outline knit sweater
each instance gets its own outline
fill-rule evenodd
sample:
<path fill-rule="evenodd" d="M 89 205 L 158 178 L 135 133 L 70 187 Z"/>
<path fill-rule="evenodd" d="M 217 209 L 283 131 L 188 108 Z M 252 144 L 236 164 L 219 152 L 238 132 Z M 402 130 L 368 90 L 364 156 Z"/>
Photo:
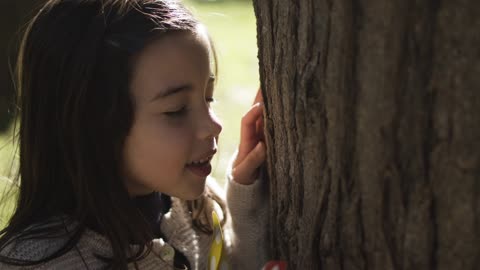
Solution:
<path fill-rule="evenodd" d="M 251 185 L 240 185 L 228 177 L 226 193 L 226 200 L 230 215 L 224 229 L 226 242 L 227 262 L 231 269 L 260 269 L 267 260 L 265 251 L 266 237 L 266 220 L 268 207 L 265 199 L 265 195 L 260 179 Z M 169 212 L 164 215 L 160 226 L 165 239 L 159 238 L 153 240 L 152 252 L 136 263 L 139 269 L 173 269 L 174 248 L 180 251 L 187 257 L 192 269 L 204 270 L 207 266 L 207 257 L 212 240 L 212 236 L 203 233 L 193 227 L 191 215 L 184 200 L 172 197 L 172 206 Z M 99 259 L 95 254 L 108 257 L 112 255 L 110 243 L 105 237 L 92 230 L 87 229 L 73 249 L 61 256 L 42 264 L 31 267 L 20 267 L 8 266 L 0 264 L 0 269 L 101 269 L 105 266 L 105 262 Z M 57 240 L 47 239 L 41 240 L 35 239 L 16 242 L 0 252 L 1 254 L 13 258 L 28 260 L 38 260 L 52 253 L 65 243 L 62 239 Z M 207 185 L 220 196 L 224 193 L 212 179 L 208 179 Z M 135 269 L 133 263 L 129 265 L 129 269 Z"/>

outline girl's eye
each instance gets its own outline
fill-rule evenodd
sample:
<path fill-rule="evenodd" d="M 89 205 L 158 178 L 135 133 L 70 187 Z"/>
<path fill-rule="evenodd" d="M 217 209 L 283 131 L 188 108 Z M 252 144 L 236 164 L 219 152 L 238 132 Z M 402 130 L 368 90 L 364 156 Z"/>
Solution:
<path fill-rule="evenodd" d="M 186 107 L 182 107 L 182 108 L 176 111 L 166 112 L 164 114 L 170 117 L 178 117 L 182 116 L 187 112 Z"/>
<path fill-rule="evenodd" d="M 205 99 L 207 103 L 214 103 L 217 101 L 212 97 L 208 97 Z"/>

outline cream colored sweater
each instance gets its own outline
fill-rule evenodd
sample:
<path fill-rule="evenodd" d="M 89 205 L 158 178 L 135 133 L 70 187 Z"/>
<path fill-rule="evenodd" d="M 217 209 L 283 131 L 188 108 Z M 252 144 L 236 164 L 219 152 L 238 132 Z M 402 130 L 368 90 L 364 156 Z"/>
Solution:
<path fill-rule="evenodd" d="M 228 254 L 227 258 L 230 269 L 255 270 L 260 270 L 267 260 L 266 255 L 266 235 L 267 203 L 261 181 L 257 181 L 253 184 L 248 186 L 237 184 L 229 176 L 226 193 L 226 200 L 230 216 L 224 230 Z M 169 243 L 160 238 L 153 240 L 153 252 L 137 263 L 140 269 L 152 269 L 160 270 L 173 268 L 174 247 L 185 255 L 189 261 L 192 269 L 204 270 L 207 266 L 207 258 L 212 237 L 193 228 L 191 216 L 184 201 L 172 197 L 172 206 L 169 212 L 164 215 L 161 225 L 161 229 Z M 106 256 L 111 256 L 110 243 L 101 235 L 88 229 L 80 239 L 75 248 L 60 257 L 43 264 L 32 267 L 13 267 L 0 264 L 0 269 L 101 269 L 105 266 L 103 262 L 95 257 L 94 253 Z M 39 240 L 16 243 L 6 250 L 1 251 L 2 255 L 22 259 L 30 259 L 37 260 L 53 252 L 63 243 L 46 239 L 43 241 Z M 207 183 L 216 193 L 221 195 L 222 191 L 210 178 Z M 130 264 L 129 268 L 134 270 L 134 265 Z"/>

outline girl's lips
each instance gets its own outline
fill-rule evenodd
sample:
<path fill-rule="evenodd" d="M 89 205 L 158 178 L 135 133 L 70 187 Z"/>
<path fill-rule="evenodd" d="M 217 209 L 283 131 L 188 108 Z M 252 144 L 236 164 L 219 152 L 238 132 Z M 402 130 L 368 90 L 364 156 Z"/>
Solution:
<path fill-rule="evenodd" d="M 193 173 L 198 176 L 202 177 L 202 178 L 206 177 L 211 173 L 212 169 L 212 168 L 209 162 L 205 162 L 207 163 L 196 165 L 187 165 L 186 167 Z"/>
<path fill-rule="evenodd" d="M 211 150 L 204 154 L 203 156 L 187 164 L 187 166 L 192 165 L 193 162 L 194 164 L 194 161 L 198 162 L 199 161 L 204 160 L 206 162 L 207 160 L 210 161 L 216 153 L 217 151 L 217 149 L 212 149 L 214 150 Z"/>

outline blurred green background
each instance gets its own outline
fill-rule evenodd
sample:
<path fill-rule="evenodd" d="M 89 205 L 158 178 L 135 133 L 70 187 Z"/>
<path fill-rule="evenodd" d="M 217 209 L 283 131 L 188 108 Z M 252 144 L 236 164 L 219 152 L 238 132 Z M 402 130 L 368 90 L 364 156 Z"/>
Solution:
<path fill-rule="evenodd" d="M 206 25 L 213 40 L 218 56 L 219 71 L 217 81 L 215 97 L 217 101 L 213 106 L 223 125 L 223 129 L 219 142 L 219 151 L 213 161 L 213 175 L 223 186 L 225 179 L 225 174 L 229 159 L 237 147 L 240 133 L 240 119 L 251 105 L 259 85 L 255 18 L 252 4 L 250 0 L 226 0 L 220 1 L 198 0 L 184 0 L 183 3 Z M 33 8 L 41 4 L 45 0 L 0 0 L 0 7 L 0 197 L 15 171 L 14 147 L 12 140 L 13 130 L 12 126 L 13 90 L 9 67 L 14 65 L 19 36 L 19 30 L 27 19 L 31 17 Z M 3 227 L 13 206 L 13 199 L 0 200 L 0 228 Z"/>

